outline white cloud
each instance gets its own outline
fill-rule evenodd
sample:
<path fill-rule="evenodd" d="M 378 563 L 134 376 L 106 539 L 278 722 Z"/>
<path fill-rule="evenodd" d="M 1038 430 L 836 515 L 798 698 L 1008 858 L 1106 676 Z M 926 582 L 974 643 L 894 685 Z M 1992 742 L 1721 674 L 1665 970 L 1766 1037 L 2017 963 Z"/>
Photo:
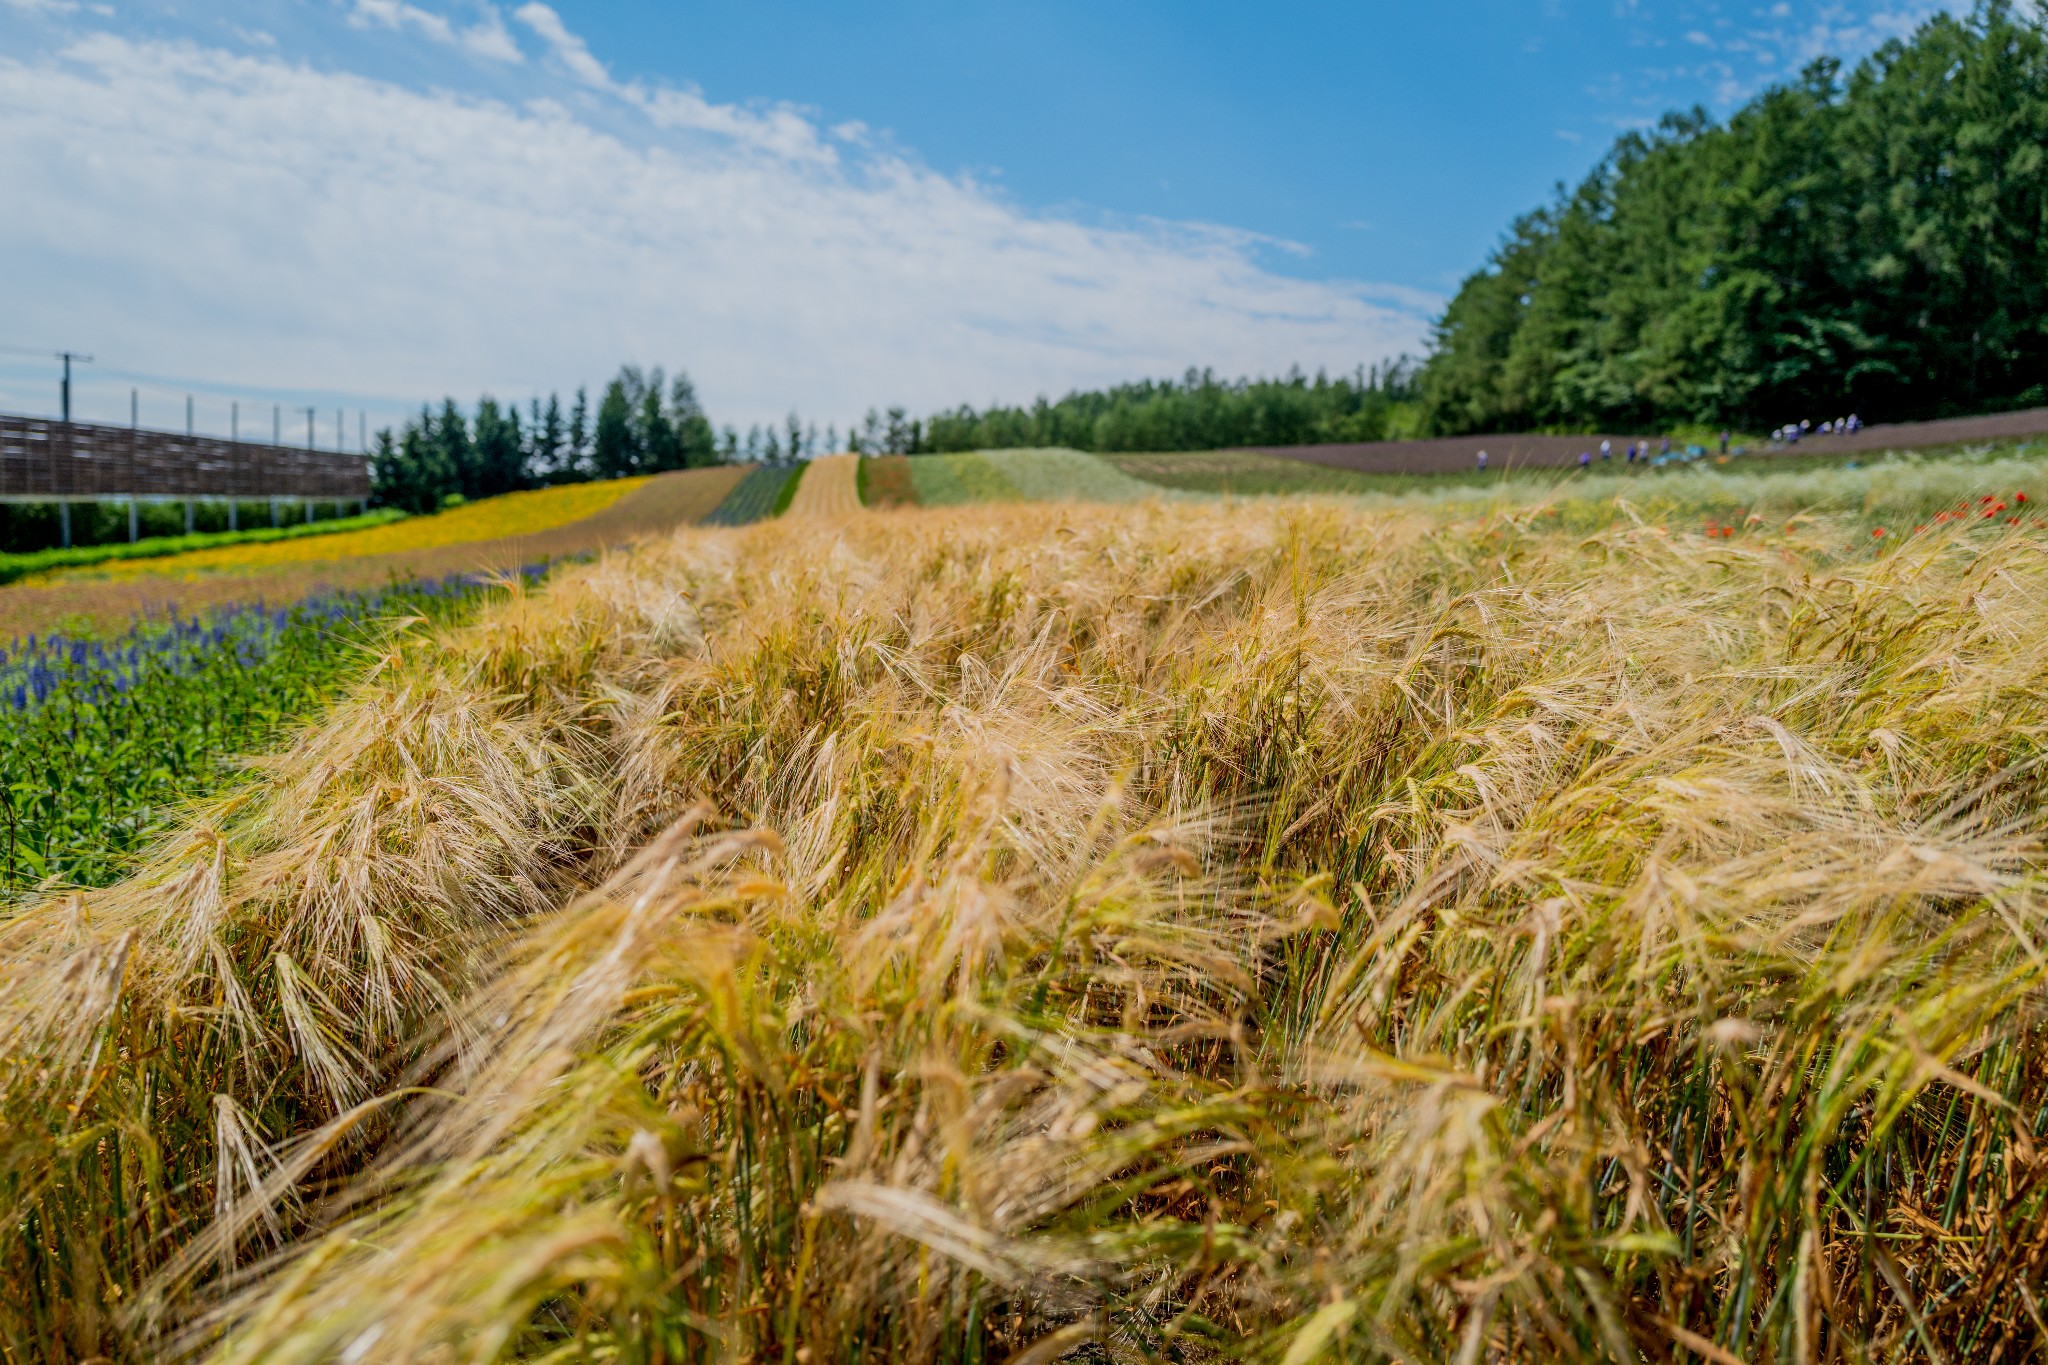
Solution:
<path fill-rule="evenodd" d="M 10 262 L 9 323 L 24 335 L 84 337 L 109 365 L 388 400 L 386 414 L 441 392 L 517 394 L 603 380 L 623 360 L 688 367 L 718 418 L 746 424 L 798 407 L 823 424 L 893 400 L 918 408 L 1035 394 L 1212 364 L 1226 374 L 1353 366 L 1418 346 L 1437 296 L 1400 288 L 1287 277 L 1260 264 L 1271 243 L 1234 230 L 1183 224 L 1092 225 L 1025 211 L 968 179 L 944 176 L 894 152 L 838 151 L 799 109 L 719 106 L 694 93 L 613 86 L 623 124 L 540 98 L 522 106 L 319 69 L 273 56 L 88 34 L 49 59 L 0 58 L 0 182 L 35 212 L 0 215 L 0 258 Z M 407 8 L 357 4 L 363 22 L 391 22 L 442 40 Z M 538 4 L 513 15 L 546 39 Z"/>
<path fill-rule="evenodd" d="M 400 0 L 353 0 L 348 22 L 357 27 L 381 27 L 402 32 L 410 30 L 441 44 L 464 49 L 486 59 L 516 64 L 524 60 L 499 11 L 487 2 L 481 6 L 479 20 L 468 26 L 459 26 L 444 16 Z"/>
<path fill-rule="evenodd" d="M 80 7 L 76 0 L 0 0 L 0 4 L 17 11 L 30 14 L 65 15 L 76 12 Z"/>
<path fill-rule="evenodd" d="M 615 95 L 639 109 L 658 129 L 695 131 L 721 136 L 782 158 L 832 163 L 836 155 L 821 141 L 817 127 L 795 106 L 783 104 L 760 110 L 709 102 L 696 89 L 650 88 L 638 82 L 616 83 L 582 38 L 569 30 L 556 11 L 539 0 L 531 0 L 514 11 L 514 17 L 540 37 L 563 68 L 582 84 Z M 865 126 L 855 122 L 833 130 L 855 129 L 865 133 Z"/>
<path fill-rule="evenodd" d="M 818 128 L 795 106 L 781 105 L 758 111 L 708 101 L 696 92 L 666 88 L 650 90 L 634 83 L 617 90 L 624 99 L 640 108 L 657 128 L 710 133 L 774 157 L 833 165 L 838 155 L 820 139 Z"/>
<path fill-rule="evenodd" d="M 586 84 L 602 89 L 611 89 L 611 79 L 605 67 L 590 51 L 586 43 L 565 26 L 556 12 L 546 4 L 533 0 L 514 11 L 514 17 L 531 29 L 546 43 L 557 60 L 573 75 Z"/>
<path fill-rule="evenodd" d="M 489 59 L 517 64 L 525 59 L 505 25 L 501 13 L 493 6 L 487 4 L 482 7 L 482 18 L 475 24 L 461 31 L 461 44 L 473 53 Z"/>

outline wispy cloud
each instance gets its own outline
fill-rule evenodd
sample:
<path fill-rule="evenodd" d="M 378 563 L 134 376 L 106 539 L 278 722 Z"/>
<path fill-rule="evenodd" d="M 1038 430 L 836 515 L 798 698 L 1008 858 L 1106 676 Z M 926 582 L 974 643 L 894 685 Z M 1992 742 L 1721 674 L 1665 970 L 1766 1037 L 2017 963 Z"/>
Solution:
<path fill-rule="evenodd" d="M 420 34 L 436 42 L 461 49 L 490 60 L 516 64 L 524 59 L 495 5 L 481 4 L 478 18 L 470 24 L 459 24 L 442 15 L 401 0 L 354 0 L 348 18 L 356 27 L 377 27 Z"/>
<path fill-rule="evenodd" d="M 317 68 L 281 55 L 85 32 L 47 58 L 0 58 L 0 180 L 39 212 L 0 216 L 0 257 L 15 266 L 8 310 L 27 333 L 84 337 L 133 366 L 414 401 L 436 393 L 518 392 L 602 378 L 623 359 L 689 367 L 718 415 L 745 423 L 798 407 L 827 421 L 891 399 L 921 406 L 1030 395 L 1208 363 L 1228 372 L 1276 372 L 1293 363 L 1344 369 L 1418 346 L 1440 298 L 1416 290 L 1282 275 L 1262 262 L 1280 243 L 1216 225 L 1144 222 L 1106 225 L 1028 211 L 969 178 L 943 175 L 844 124 L 830 132 L 800 107 L 715 104 L 694 91 L 617 82 L 550 8 L 531 2 L 511 11 L 573 83 L 552 97 L 543 71 L 527 66 L 518 103 Z M 416 6 L 355 0 L 354 19 L 489 57 L 490 44 Z M 577 89 L 599 92 L 611 113 L 585 108 Z"/>
<path fill-rule="evenodd" d="M 1723 20 L 1708 47 L 1722 59 L 1707 71 L 1718 102 L 1736 104 L 1771 83 L 1788 79 L 1816 59 L 1830 56 L 1851 65 L 1889 40 L 1906 37 L 1928 19 L 1941 12 L 1966 13 L 1971 0 L 1881 0 L 1876 4 L 1842 0 L 1796 5 L 1783 1 Z"/>
<path fill-rule="evenodd" d="M 514 11 L 514 17 L 536 33 L 548 46 L 552 55 L 568 72 L 587 85 L 603 89 L 611 88 L 611 79 L 606 68 L 590 51 L 585 41 L 567 29 L 555 10 L 538 0 L 533 0 Z"/>

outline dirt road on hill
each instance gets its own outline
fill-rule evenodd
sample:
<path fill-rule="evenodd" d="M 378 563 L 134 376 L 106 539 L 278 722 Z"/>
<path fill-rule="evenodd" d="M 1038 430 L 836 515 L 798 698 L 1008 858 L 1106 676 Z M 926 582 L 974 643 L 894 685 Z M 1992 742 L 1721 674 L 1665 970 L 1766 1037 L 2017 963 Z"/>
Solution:
<path fill-rule="evenodd" d="M 1365 473 L 1410 474 L 1465 472 L 1475 468 L 1478 451 L 1487 451 L 1489 468 L 1575 465 L 1580 452 L 1590 452 L 1598 462 L 1600 441 L 1610 441 L 1614 461 L 1622 461 L 1630 441 L 1648 441 L 1654 454 L 1661 440 L 1656 434 L 1640 432 L 1561 436 L 1521 434 L 1497 434 L 1376 443 L 1247 448 L 1264 454 Z M 1868 454 L 1992 441 L 2048 434 L 2048 407 L 2008 413 L 1916 423 L 1872 425 L 1852 435 L 1809 435 L 1795 446 L 1781 449 L 1803 456 Z"/>
<path fill-rule="evenodd" d="M 658 476 L 592 516 L 544 532 L 394 554 L 280 565 L 244 573 L 224 572 L 191 578 L 171 576 L 100 582 L 89 581 L 0 587 L 0 642 L 53 630 L 78 633 L 124 628 L 139 613 L 200 613 L 225 604 L 258 601 L 284 605 L 329 590 L 374 588 L 391 580 L 510 570 L 545 560 L 578 555 L 697 522 L 712 511 L 747 471 L 739 466 L 682 471 Z"/>
<path fill-rule="evenodd" d="M 808 463 L 785 515 L 797 516 L 849 517 L 862 511 L 857 484 L 860 455 L 847 454 L 817 457 Z"/>

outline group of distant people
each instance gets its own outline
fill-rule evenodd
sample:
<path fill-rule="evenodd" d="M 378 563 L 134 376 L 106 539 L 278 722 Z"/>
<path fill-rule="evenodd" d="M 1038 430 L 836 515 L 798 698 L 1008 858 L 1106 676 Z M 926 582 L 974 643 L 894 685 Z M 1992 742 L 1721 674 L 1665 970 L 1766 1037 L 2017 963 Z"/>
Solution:
<path fill-rule="evenodd" d="M 1627 442 L 1624 455 L 1625 462 L 1632 466 L 1639 462 L 1648 463 L 1652 458 L 1650 440 L 1644 440 Z M 1598 448 L 1600 461 L 1611 464 L 1613 457 L 1613 444 L 1611 439 L 1602 439 Z M 1671 439 L 1667 436 L 1659 439 L 1658 459 L 1668 459 L 1671 453 Z M 1577 462 L 1580 468 L 1589 468 L 1594 458 L 1591 449 L 1580 452 Z M 1477 452 L 1477 469 L 1482 472 L 1488 469 L 1489 459 L 1488 452 L 1483 449 Z M 1724 456 L 1728 452 L 1731 433 L 1725 430 L 1720 433 L 1720 450 Z"/>
<path fill-rule="evenodd" d="M 1802 419 L 1798 424 L 1787 424 L 1771 432 L 1772 442 L 1779 444 L 1795 444 L 1808 434 L 1831 435 L 1842 435 L 1853 434 L 1861 430 L 1863 425 L 1858 415 L 1852 413 L 1846 417 L 1822 421 L 1816 433 L 1809 420 Z"/>
<path fill-rule="evenodd" d="M 1650 444 L 1647 440 L 1632 441 L 1627 444 L 1624 461 L 1631 466 L 1640 460 L 1647 461 L 1650 457 Z M 1599 457 L 1602 463 L 1611 463 L 1613 455 L 1611 439 L 1603 439 L 1599 446 Z M 1592 462 L 1592 451 L 1582 451 L 1578 461 L 1581 468 L 1589 467 Z M 1669 436 L 1660 439 L 1660 456 L 1670 455 L 1671 443 Z"/>
<path fill-rule="evenodd" d="M 1853 413 L 1847 416 L 1823 421 L 1816 431 L 1809 420 L 1782 426 L 1771 433 L 1773 444 L 1795 444 L 1806 435 L 1847 435 L 1860 431 L 1863 426 L 1859 416 Z M 1652 461 L 1650 440 L 1627 442 L 1624 459 L 1631 466 Z M 1612 463 L 1614 443 L 1609 439 L 1601 439 L 1598 449 L 1598 459 L 1604 463 Z M 1656 462 L 1662 463 L 1671 457 L 1672 442 L 1668 436 L 1660 438 Z M 1731 431 L 1723 429 L 1719 434 L 1719 449 L 1721 456 L 1726 457 L 1730 451 Z M 1589 448 L 1578 455 L 1577 464 L 1582 469 L 1590 468 L 1595 455 Z M 1482 473 L 1489 468 L 1489 453 L 1483 449 L 1477 452 L 1477 468 Z M 1705 454 L 1699 446 L 1690 446 L 1686 458 L 1690 459 Z"/>

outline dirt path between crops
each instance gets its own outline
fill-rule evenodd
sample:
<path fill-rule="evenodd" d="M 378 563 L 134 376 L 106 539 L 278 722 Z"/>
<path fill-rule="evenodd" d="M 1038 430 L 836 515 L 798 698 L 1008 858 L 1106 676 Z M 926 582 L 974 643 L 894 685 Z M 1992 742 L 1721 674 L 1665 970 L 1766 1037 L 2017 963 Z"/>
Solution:
<path fill-rule="evenodd" d="M 1640 432 L 1558 436 L 1511 433 L 1375 443 L 1246 448 L 1265 454 L 1359 472 L 1397 474 L 1464 472 L 1475 468 L 1478 451 L 1487 451 L 1489 468 L 1572 465 L 1586 451 L 1598 462 L 1600 441 L 1610 441 L 1614 461 L 1621 461 L 1630 441 L 1647 441 L 1653 453 L 1661 448 L 1657 434 Z M 1863 454 L 1969 444 L 2048 434 L 2048 407 L 1984 416 L 1869 426 L 1852 435 L 1809 435 L 1795 446 L 1774 451 L 1802 456 Z"/>
<path fill-rule="evenodd" d="M 662 474 L 588 518 L 545 531 L 518 536 L 383 555 L 269 566 L 246 572 L 224 572 L 189 578 L 165 577 L 0 587 L 0 643 L 31 633 L 86 633 L 124 628 L 136 615 L 177 611 L 190 614 L 231 603 L 291 603 L 326 590 L 373 588 L 393 580 L 512 570 L 533 563 L 585 553 L 698 522 L 720 503 L 747 471 L 742 467 L 723 467 Z"/>
<path fill-rule="evenodd" d="M 847 454 L 817 457 L 808 463 L 785 515 L 799 516 L 850 517 L 862 511 L 857 484 L 860 455 Z"/>

